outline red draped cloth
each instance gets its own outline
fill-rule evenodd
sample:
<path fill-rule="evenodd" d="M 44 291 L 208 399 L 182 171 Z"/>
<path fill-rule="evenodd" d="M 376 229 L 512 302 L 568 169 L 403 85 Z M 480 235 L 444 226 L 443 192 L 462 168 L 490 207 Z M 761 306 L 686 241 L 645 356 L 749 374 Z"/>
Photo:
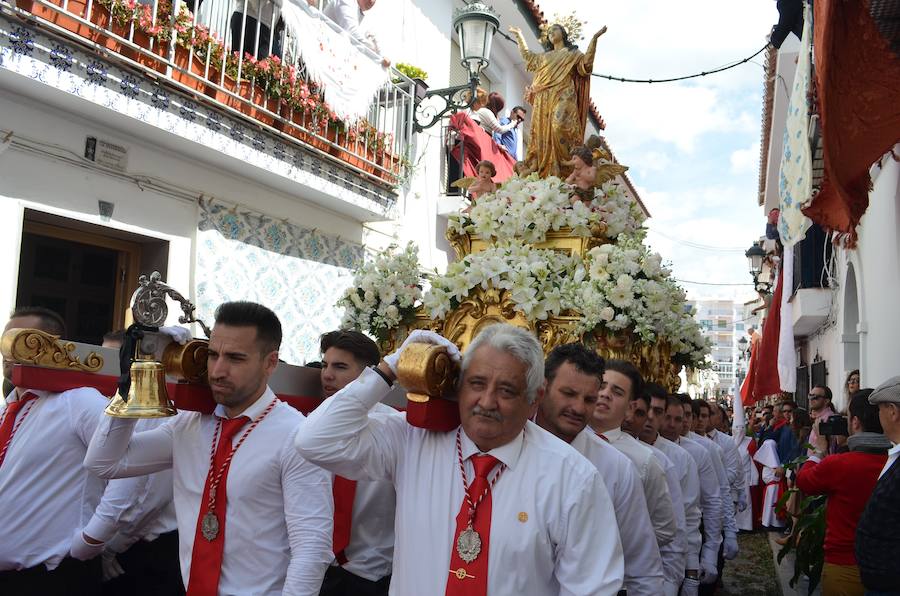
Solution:
<path fill-rule="evenodd" d="M 473 177 L 477 175 L 476 166 L 481 160 L 489 160 L 494 164 L 497 173 L 492 179 L 498 184 L 504 182 L 513 175 L 516 162 L 510 154 L 496 143 L 491 136 L 487 133 L 464 112 L 460 112 L 453 115 L 450 119 L 450 128 L 458 132 L 464 152 L 463 175 Z M 460 148 L 458 144 L 451 152 L 452 156 L 459 161 Z"/>
<path fill-rule="evenodd" d="M 868 193 L 871 185 L 869 167 L 900 140 L 900 57 L 893 53 L 870 12 L 871 0 L 817 0 L 814 4 L 814 33 L 815 71 L 824 153 L 824 176 L 821 190 L 803 213 L 825 228 L 849 234 L 849 245 L 854 245 L 856 237 L 855 228 L 868 206 Z"/>
<path fill-rule="evenodd" d="M 747 374 L 740 389 L 740 393 L 742 405 L 747 406 L 751 406 L 757 402 L 754 392 L 758 356 L 759 352 L 759 341 L 757 344 L 751 348 L 750 357 Z"/>
<path fill-rule="evenodd" d="M 779 268 L 778 280 L 768 313 L 763 324 L 762 339 L 759 343 L 757 350 L 759 351 L 753 383 L 753 402 L 757 401 L 767 396 L 781 393 L 780 380 L 777 367 L 781 314 L 781 298 L 785 281 L 783 277 L 783 268 Z"/>

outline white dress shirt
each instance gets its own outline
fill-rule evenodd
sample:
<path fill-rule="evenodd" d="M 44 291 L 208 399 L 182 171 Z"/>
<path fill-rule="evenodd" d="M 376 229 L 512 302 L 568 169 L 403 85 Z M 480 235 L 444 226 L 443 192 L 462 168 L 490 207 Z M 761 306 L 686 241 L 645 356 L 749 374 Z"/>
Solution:
<path fill-rule="evenodd" d="M 736 503 L 739 499 L 739 495 L 744 491 L 746 480 L 737 445 L 731 435 L 728 435 L 716 429 L 715 429 L 707 436 L 722 448 L 722 453 L 724 457 L 724 462 L 732 496 L 732 501 Z"/>
<path fill-rule="evenodd" d="M 759 484 L 759 473 L 756 467 L 752 462 L 748 447 L 752 439 L 748 436 L 743 436 L 742 441 L 738 447 L 738 453 L 742 468 L 742 472 L 745 476 L 744 493 L 744 500 L 747 505 L 743 511 L 736 512 L 735 517 L 736 526 L 741 530 L 752 531 L 754 523 L 753 516 L 752 497 L 750 493 L 750 488 Z"/>
<path fill-rule="evenodd" d="M 574 449 L 529 421 L 512 441 L 488 452 L 508 467 L 493 488 L 487 593 L 523 596 L 578 595 L 614 595 L 623 582 L 623 557 L 612 504 L 597 470 Z M 396 596 L 443 595 L 450 575 L 451 546 L 456 530 L 456 519 L 465 495 L 458 460 L 455 431 L 440 433 L 413 427 L 400 416 L 367 416 L 370 409 L 389 393 L 389 387 L 378 373 L 367 368 L 359 377 L 313 411 L 295 437 L 296 447 L 307 459 L 350 479 L 392 480 L 397 493 L 396 538 L 390 595 Z M 469 481 L 475 476 L 469 457 L 479 452 L 473 442 L 461 431 L 462 454 Z"/>
<path fill-rule="evenodd" d="M 684 578 L 686 557 L 686 528 L 682 495 L 679 474 L 676 467 L 668 457 L 660 450 L 652 446 L 648 445 L 654 456 L 663 468 L 676 522 L 677 530 L 675 540 L 660 548 L 666 582 L 666 594 L 670 596 L 677 596 L 681 584 Z"/>
<path fill-rule="evenodd" d="M 693 440 L 701 444 L 709 453 L 720 484 L 720 496 L 722 503 L 722 529 L 725 534 L 732 532 L 736 535 L 737 531 L 736 523 L 734 518 L 735 510 L 735 506 L 731 496 L 731 488 L 728 478 L 725 463 L 723 450 L 715 441 L 691 431 L 688 436 Z"/>
<path fill-rule="evenodd" d="M 93 388 L 79 388 L 60 393 L 30 390 L 39 397 L 19 410 L 17 421 L 21 423 L 11 440 L 0 474 L 0 571 L 22 569 L 44 564 L 51 571 L 69 554 L 74 538 L 83 531 L 93 538 L 104 542 L 112 538 L 122 523 L 121 515 L 131 504 L 135 482 L 131 479 L 107 483 L 84 470 L 82 463 L 88 445 L 108 400 Z M 14 390 L 6 399 L 9 403 L 19 398 Z"/>
<path fill-rule="evenodd" d="M 350 541 L 345 551 L 348 562 L 341 567 L 353 574 L 371 581 L 377 581 L 391 574 L 394 548 L 394 524 L 396 508 L 396 496 L 393 484 L 388 480 L 375 481 L 363 480 L 358 482 L 353 505 L 352 522 Z M 405 419 L 404 414 L 388 406 L 378 403 L 370 413 L 370 416 L 398 416 Z"/>
<path fill-rule="evenodd" d="M 677 534 L 677 524 L 670 495 L 668 490 L 665 472 L 647 445 L 641 444 L 636 438 L 616 428 L 601 433 L 612 445 L 629 458 L 636 467 L 642 482 L 648 509 L 658 545 L 661 548 L 675 539 Z"/>
<path fill-rule="evenodd" d="M 893 464 L 900 456 L 900 444 L 895 444 L 887 451 L 888 458 L 882 470 L 879 475 L 879 479 L 888 471 Z"/>
<path fill-rule="evenodd" d="M 661 556 L 655 540 L 648 540 L 647 537 L 653 535 L 653 528 L 647 509 L 642 485 L 635 467 L 625 455 L 600 438 L 588 427 L 576 436 L 570 445 L 590 461 L 597 469 L 611 497 L 617 520 L 624 556 L 624 587 L 630 596 L 657 596 L 662 593 L 663 570 Z"/>
<path fill-rule="evenodd" d="M 722 543 L 722 511 L 721 488 L 717 474 L 708 451 L 700 444 L 686 437 L 679 437 L 677 444 L 688 452 L 696 462 L 700 486 L 701 507 L 703 526 L 703 536 L 702 545 L 696 567 L 690 567 L 694 561 L 689 555 L 687 569 L 699 569 L 699 560 L 701 559 L 714 568 L 717 563 L 719 547 Z"/>
<path fill-rule="evenodd" d="M 220 593 L 264 595 L 289 594 L 318 595 L 326 567 L 332 559 L 333 505 L 330 474 L 302 459 L 293 447 L 292 437 L 303 421 L 303 415 L 279 400 L 234 454 L 227 478 L 226 537 L 219 586 Z M 102 477 L 123 477 L 149 474 L 169 468 L 173 470 L 176 517 L 178 523 L 182 576 L 186 586 L 190 576 L 192 550 L 216 425 L 215 416 L 184 412 L 155 429 L 133 434 L 134 420 L 106 418 L 98 427 L 85 459 L 85 465 Z M 277 398 L 268 387 L 265 393 L 242 414 L 254 420 Z M 249 422 L 232 440 L 235 445 L 249 428 Z M 224 416 L 224 409 L 219 404 L 214 415 Z"/>
<path fill-rule="evenodd" d="M 701 545 L 700 524 L 702 515 L 700 482 L 696 463 L 687 450 L 657 434 L 657 438 L 652 446 L 660 450 L 669 458 L 676 468 L 681 491 L 685 523 L 685 569 L 697 569 Z"/>
<path fill-rule="evenodd" d="M 175 512 L 173 488 L 173 470 L 167 469 L 156 473 L 135 477 L 136 485 L 130 495 L 121 495 L 126 507 L 120 516 L 122 522 L 115 537 L 107 542 L 106 549 L 114 553 L 122 553 L 139 540 L 151 542 L 161 535 L 178 529 Z M 153 429 L 167 422 L 164 418 L 138 419 L 134 431 L 139 432 Z M 133 479 L 123 479 L 115 482 L 125 482 Z"/>

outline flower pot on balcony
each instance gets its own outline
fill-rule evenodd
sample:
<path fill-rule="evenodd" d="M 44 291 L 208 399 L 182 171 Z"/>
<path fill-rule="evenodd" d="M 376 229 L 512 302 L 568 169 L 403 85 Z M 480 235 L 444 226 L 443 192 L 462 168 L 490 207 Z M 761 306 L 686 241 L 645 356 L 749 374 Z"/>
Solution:
<path fill-rule="evenodd" d="M 429 87 L 427 83 L 422 79 L 418 78 L 413 79 L 414 86 L 414 90 L 413 90 L 416 101 L 421 101 L 425 98 L 427 91 Z"/>
<path fill-rule="evenodd" d="M 144 52 L 131 50 L 135 55 L 137 62 L 150 69 L 162 74 L 166 74 L 166 61 L 169 49 L 168 42 L 153 38 L 143 31 L 135 29 L 133 38 L 133 42 L 146 51 Z"/>
<path fill-rule="evenodd" d="M 187 87 L 202 93 L 206 93 L 206 86 L 204 76 L 204 65 L 202 65 L 196 55 L 192 56 L 189 50 L 179 45 L 175 45 L 174 62 L 176 67 L 172 71 L 172 78 L 177 82 Z"/>

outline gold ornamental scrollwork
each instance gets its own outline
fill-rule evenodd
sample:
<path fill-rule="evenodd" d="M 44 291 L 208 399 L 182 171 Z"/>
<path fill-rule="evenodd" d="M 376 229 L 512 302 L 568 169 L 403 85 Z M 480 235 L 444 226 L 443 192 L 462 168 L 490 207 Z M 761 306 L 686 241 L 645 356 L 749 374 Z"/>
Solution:
<path fill-rule="evenodd" d="M 59 337 L 37 329 L 30 329 L 14 328 L 5 332 L 0 341 L 0 351 L 7 362 L 57 369 L 75 370 L 93 373 L 98 371 L 102 368 L 104 363 L 103 358 L 93 351 L 86 356 L 83 363 L 74 353 L 75 345 L 71 342 L 61 341 Z"/>

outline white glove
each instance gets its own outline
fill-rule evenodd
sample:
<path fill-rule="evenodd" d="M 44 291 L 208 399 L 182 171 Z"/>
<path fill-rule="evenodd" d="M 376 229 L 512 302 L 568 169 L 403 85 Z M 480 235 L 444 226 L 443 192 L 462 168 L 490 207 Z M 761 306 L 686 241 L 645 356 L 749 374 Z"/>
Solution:
<path fill-rule="evenodd" d="M 712 566 L 706 565 L 701 561 L 700 576 L 699 583 L 706 585 L 714 584 L 717 580 L 718 576 L 717 568 L 713 564 Z"/>
<path fill-rule="evenodd" d="M 70 549 L 70 554 L 73 558 L 84 561 L 94 558 L 102 552 L 105 547 L 105 543 L 93 544 L 86 542 L 83 532 L 80 528 L 73 536 Z"/>
<path fill-rule="evenodd" d="M 188 328 L 177 326 L 164 326 L 159 328 L 159 332 L 172 338 L 172 340 L 181 345 L 184 345 L 193 338 L 192 334 Z"/>
<path fill-rule="evenodd" d="M 440 335 L 434 332 L 426 330 L 414 330 L 405 340 L 398 350 L 391 354 L 384 357 L 384 361 L 395 375 L 397 374 L 397 365 L 401 354 L 408 345 L 415 343 L 433 344 L 446 347 L 448 355 L 453 361 L 458 362 L 461 360 L 461 355 L 456 345 Z"/>
<path fill-rule="evenodd" d="M 700 581 L 696 579 L 690 578 L 685 578 L 683 582 L 681 587 L 680 596 L 698 596 Z"/>
<path fill-rule="evenodd" d="M 739 554 L 739 549 L 736 534 L 732 532 L 726 532 L 724 536 L 724 544 L 723 555 L 726 560 L 732 560 Z"/>
<path fill-rule="evenodd" d="M 125 572 L 116 558 L 116 554 L 108 550 L 104 550 L 101 556 L 101 576 L 103 582 L 107 582 L 124 574 Z"/>
<path fill-rule="evenodd" d="M 748 505 L 746 497 L 744 491 L 740 491 L 738 496 L 737 509 L 738 512 L 743 512 L 747 509 Z"/>

